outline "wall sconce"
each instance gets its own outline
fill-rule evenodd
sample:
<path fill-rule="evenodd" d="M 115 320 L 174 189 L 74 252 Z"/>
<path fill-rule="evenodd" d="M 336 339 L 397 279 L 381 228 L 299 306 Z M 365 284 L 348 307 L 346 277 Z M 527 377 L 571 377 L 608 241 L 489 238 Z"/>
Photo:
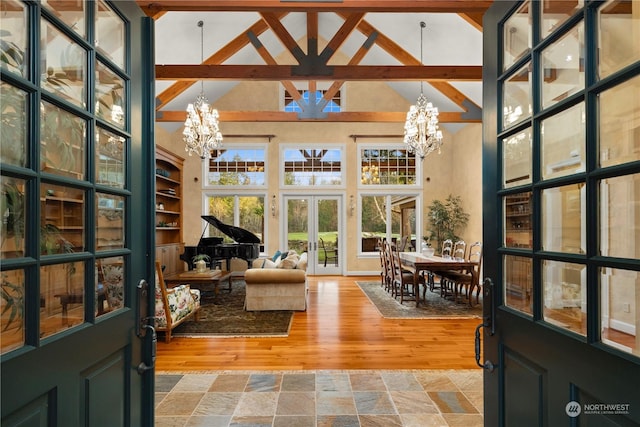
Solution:
<path fill-rule="evenodd" d="M 349 208 L 350 216 L 354 216 L 356 207 L 355 200 L 353 195 L 350 196 Z"/>
<path fill-rule="evenodd" d="M 275 193 L 272 197 L 271 204 L 271 213 L 272 217 L 276 218 L 276 196 Z"/>

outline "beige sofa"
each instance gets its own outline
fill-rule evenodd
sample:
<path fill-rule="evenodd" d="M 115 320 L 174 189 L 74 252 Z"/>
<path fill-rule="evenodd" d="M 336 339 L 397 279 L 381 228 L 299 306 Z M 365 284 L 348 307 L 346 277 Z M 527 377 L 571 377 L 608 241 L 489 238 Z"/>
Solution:
<path fill-rule="evenodd" d="M 253 268 L 248 269 L 245 273 L 246 293 L 245 310 L 252 311 L 287 310 L 306 311 L 307 286 L 306 277 L 306 254 L 294 261 L 291 251 L 287 257 L 290 262 L 281 262 L 277 264 L 260 259 L 254 261 Z"/>

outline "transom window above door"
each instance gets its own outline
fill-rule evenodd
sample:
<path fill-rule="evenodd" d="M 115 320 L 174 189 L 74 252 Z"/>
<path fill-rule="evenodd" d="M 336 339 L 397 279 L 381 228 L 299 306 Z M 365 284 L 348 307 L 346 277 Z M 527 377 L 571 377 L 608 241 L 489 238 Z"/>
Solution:
<path fill-rule="evenodd" d="M 287 186 L 325 186 L 329 187 L 338 186 L 342 186 L 344 182 L 343 153 L 344 151 L 342 146 L 338 146 L 330 148 L 306 148 L 298 145 L 294 146 L 283 148 L 281 152 L 281 161 L 283 173 L 282 185 Z"/>

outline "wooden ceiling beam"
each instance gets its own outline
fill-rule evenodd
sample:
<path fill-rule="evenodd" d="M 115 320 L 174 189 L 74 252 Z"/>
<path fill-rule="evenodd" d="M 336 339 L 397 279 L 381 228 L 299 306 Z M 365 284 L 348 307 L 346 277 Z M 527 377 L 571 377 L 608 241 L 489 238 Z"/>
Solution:
<path fill-rule="evenodd" d="M 251 37 L 251 42 L 257 52 L 265 62 L 268 65 L 276 65 L 277 63 L 276 59 L 272 56 L 260 41 L 257 37 Z M 301 94 L 295 86 L 290 80 L 282 80 L 281 83 L 284 87 L 290 94 L 294 100 L 298 101 L 303 98 Z"/>
<path fill-rule="evenodd" d="M 477 13 L 459 13 L 459 16 L 463 18 L 465 21 L 478 30 L 482 32 L 483 30 L 483 18 L 484 14 L 480 12 L 475 12 Z"/>
<path fill-rule="evenodd" d="M 371 35 L 373 36 L 368 37 L 363 44 L 353 56 L 347 64 L 353 66 L 359 64 L 365 56 L 369 51 L 375 39 L 375 35 Z M 346 81 L 334 81 L 329 89 L 325 93 L 323 96 L 323 100 L 329 101 L 333 98 L 340 89 L 345 82 Z"/>
<path fill-rule="evenodd" d="M 482 66 L 439 65 L 377 66 L 361 66 L 341 65 L 329 66 L 330 74 L 316 73 L 312 70 L 306 74 L 292 74 L 292 65 L 210 65 L 155 65 L 156 80 L 177 80 L 191 82 L 202 80 L 258 80 L 265 81 L 288 80 L 322 80 L 369 81 L 376 80 L 399 81 L 439 80 L 450 81 L 482 81 Z"/>
<path fill-rule="evenodd" d="M 261 13 L 261 15 L 272 31 L 285 47 L 299 63 L 304 62 L 305 54 L 297 43 L 279 20 L 278 16 L 273 13 Z"/>
<path fill-rule="evenodd" d="M 421 66 L 419 60 L 409 53 L 394 41 L 378 31 L 375 27 L 363 20 L 358 26 L 358 30 L 365 35 L 377 34 L 375 41 L 376 44 L 401 63 L 407 68 L 414 66 Z M 426 81 L 466 111 L 469 105 L 477 105 L 469 99 L 462 92 L 446 81 L 451 79 L 434 79 L 427 76 L 421 76 L 416 80 L 424 80 Z M 339 14 L 345 18 L 344 14 Z M 460 66 L 451 66 L 455 68 Z M 483 79 L 480 77 L 480 81 Z"/>
<path fill-rule="evenodd" d="M 406 117 L 406 112 L 350 112 L 328 113 L 326 118 L 321 119 L 305 118 L 299 118 L 298 113 L 292 112 L 268 111 L 219 111 L 221 123 L 228 122 L 381 122 L 405 123 Z M 464 112 L 440 112 L 438 117 L 440 123 L 481 123 L 481 118 L 467 119 L 463 117 Z M 156 113 L 156 122 L 179 122 L 183 123 L 186 119 L 186 112 L 182 111 L 162 111 Z"/>
<path fill-rule="evenodd" d="M 220 64 L 232 56 L 250 43 L 250 39 L 247 35 L 251 33 L 257 37 L 270 28 L 264 20 L 259 20 L 224 46 L 218 51 L 206 59 L 203 63 L 211 65 Z M 182 80 L 173 84 L 156 96 L 156 110 L 159 110 L 195 83 L 193 80 Z"/>
<path fill-rule="evenodd" d="M 357 25 L 361 22 L 365 15 L 364 13 L 353 13 L 346 16 L 343 24 L 330 41 L 326 45 L 321 55 L 324 58 L 328 61 L 339 49 L 349 36 L 356 29 Z"/>
<path fill-rule="evenodd" d="M 344 0 L 337 2 L 286 1 L 274 0 L 218 0 L 214 1 L 192 0 L 136 0 L 139 6 L 147 16 L 154 16 L 161 12 L 173 11 L 192 12 L 224 11 L 279 12 L 332 12 L 336 11 L 353 12 L 387 12 L 408 13 L 412 12 L 435 13 L 468 13 L 479 12 L 483 13 L 491 6 L 493 0 Z"/>

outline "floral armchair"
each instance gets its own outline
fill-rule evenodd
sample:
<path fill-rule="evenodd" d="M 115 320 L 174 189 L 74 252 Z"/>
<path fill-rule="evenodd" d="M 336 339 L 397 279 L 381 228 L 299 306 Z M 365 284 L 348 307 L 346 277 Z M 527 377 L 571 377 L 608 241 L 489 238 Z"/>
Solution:
<path fill-rule="evenodd" d="M 104 295 L 110 311 L 122 308 L 124 307 L 124 293 L 123 270 L 122 265 L 114 264 L 108 264 L 102 263 L 101 266 L 103 279 Z"/>
<path fill-rule="evenodd" d="M 165 342 L 170 342 L 172 330 L 181 323 L 193 317 L 197 322 L 200 306 L 200 294 L 199 290 L 192 290 L 189 285 L 179 285 L 172 288 L 167 288 L 164 279 L 160 262 L 156 261 L 155 298 L 155 325 L 156 331 L 165 331 Z"/>

